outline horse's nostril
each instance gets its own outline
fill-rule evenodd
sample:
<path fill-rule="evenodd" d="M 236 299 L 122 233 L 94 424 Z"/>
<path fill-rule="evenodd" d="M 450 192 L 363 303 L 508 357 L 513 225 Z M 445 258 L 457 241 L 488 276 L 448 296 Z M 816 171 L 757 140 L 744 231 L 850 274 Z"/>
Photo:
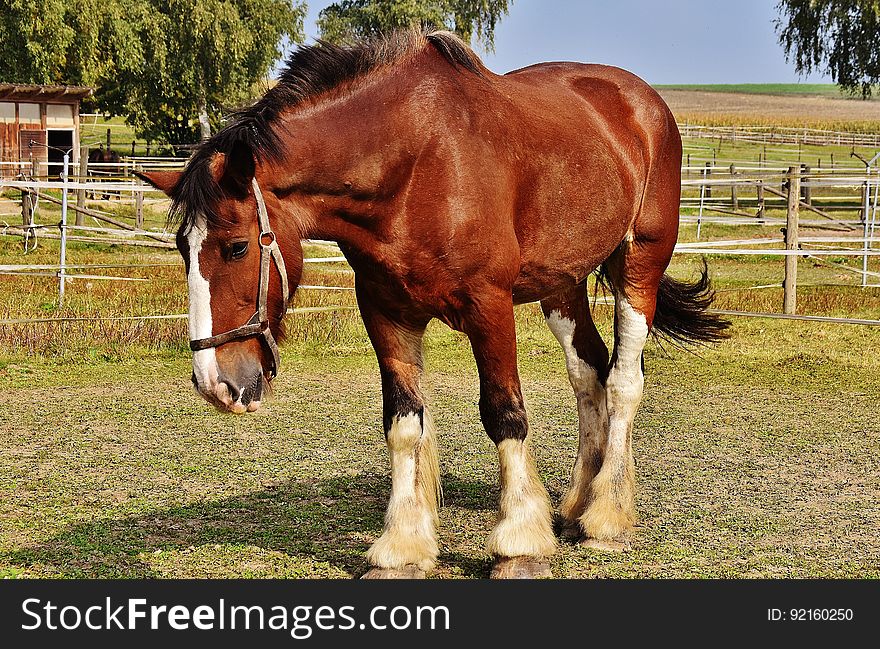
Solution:
<path fill-rule="evenodd" d="M 232 383 L 226 380 L 222 381 L 227 387 L 231 401 L 234 403 L 238 402 L 241 395 L 240 390 Z"/>
<path fill-rule="evenodd" d="M 244 387 L 241 393 L 241 400 L 242 404 L 247 405 L 254 401 L 259 401 L 262 393 L 262 376 L 260 372 L 252 377 Z"/>

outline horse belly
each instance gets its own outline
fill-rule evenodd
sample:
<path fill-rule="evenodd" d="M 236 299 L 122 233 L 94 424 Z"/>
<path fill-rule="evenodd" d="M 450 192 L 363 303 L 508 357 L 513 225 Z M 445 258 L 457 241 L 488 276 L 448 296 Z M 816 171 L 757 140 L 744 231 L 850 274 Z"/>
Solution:
<path fill-rule="evenodd" d="M 638 210 L 640 182 L 638 176 L 606 159 L 603 165 L 590 165 L 590 174 L 579 174 L 579 168 L 567 168 L 564 175 L 545 171 L 542 175 L 545 181 L 521 207 L 517 220 L 517 236 L 520 248 L 520 271 L 513 287 L 514 300 L 519 303 L 537 300 L 584 281 L 590 273 L 609 257 L 625 237 Z M 592 163 L 597 161 L 597 156 L 592 156 Z"/>
<path fill-rule="evenodd" d="M 514 302 L 518 304 L 537 301 L 562 290 L 581 283 L 610 256 L 624 238 L 628 227 L 628 221 L 622 219 L 604 223 L 607 228 L 574 228 L 569 237 L 561 236 L 551 245 L 545 245 L 522 250 L 520 271 L 513 286 Z M 596 237 L 597 232 L 602 232 L 604 236 Z"/>

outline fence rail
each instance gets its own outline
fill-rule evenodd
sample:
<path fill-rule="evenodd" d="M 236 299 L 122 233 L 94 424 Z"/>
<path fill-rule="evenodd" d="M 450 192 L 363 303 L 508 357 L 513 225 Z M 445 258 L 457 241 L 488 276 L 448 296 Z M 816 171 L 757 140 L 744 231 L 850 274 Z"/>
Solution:
<path fill-rule="evenodd" d="M 822 146 L 845 146 L 880 147 L 880 134 L 837 131 L 805 128 L 770 126 L 709 126 L 692 124 L 685 122 L 677 124 L 682 137 L 693 138 L 725 139 L 731 142 L 748 142 L 766 144 L 794 144 Z"/>
<path fill-rule="evenodd" d="M 783 167 L 745 167 L 709 164 L 683 167 L 681 222 L 696 224 L 698 241 L 676 245 L 675 254 L 780 256 L 785 263 L 784 300 L 783 311 L 790 315 L 796 313 L 797 257 L 821 259 L 826 263 L 860 275 L 862 287 L 877 286 L 868 282 L 880 274 L 869 269 L 869 260 L 880 255 L 875 246 L 880 192 L 880 168 L 874 165 L 880 154 L 859 173 L 852 168 L 832 168 L 812 169 L 806 165 Z M 154 189 L 127 175 L 137 167 L 181 167 L 184 159 L 137 157 L 122 163 L 103 163 L 94 170 L 123 176 L 63 175 L 60 180 L 26 178 L 27 166 L 1 162 L 18 170 L 18 178 L 0 181 L 0 189 L 18 189 L 21 193 L 21 225 L 0 222 L 0 235 L 21 236 L 26 247 L 35 245 L 36 237 L 61 240 L 59 264 L 51 266 L 14 265 L 0 266 L 0 274 L 42 274 L 59 276 L 59 303 L 66 278 L 79 277 L 114 280 L 135 279 L 113 276 L 67 274 L 64 251 L 69 240 L 173 249 L 173 233 L 144 229 L 143 206 L 156 199 L 146 198 Z M 701 241 L 702 225 L 711 223 L 734 225 L 782 225 L 783 238 L 760 238 L 714 241 Z M 88 193 L 127 197 L 135 207 L 134 224 L 85 204 Z M 40 200 L 62 205 L 62 222 L 58 224 L 35 223 L 35 216 Z M 851 236 L 799 237 L 799 227 L 833 230 Z M 861 257 L 862 270 L 828 261 L 828 257 Z M 307 263 L 325 263 L 345 261 L 340 255 L 306 259 Z M 68 224 L 65 217 L 68 209 L 77 215 L 76 223 Z M 86 226 L 83 218 L 91 217 L 102 225 Z M 343 290 L 343 287 L 307 286 L 311 289 Z M 772 209 L 785 214 L 780 216 L 767 216 Z M 75 204 L 66 198 L 71 192 L 77 196 Z M 61 191 L 62 199 L 48 193 Z M 810 214 L 811 218 L 801 218 L 802 211 Z"/>

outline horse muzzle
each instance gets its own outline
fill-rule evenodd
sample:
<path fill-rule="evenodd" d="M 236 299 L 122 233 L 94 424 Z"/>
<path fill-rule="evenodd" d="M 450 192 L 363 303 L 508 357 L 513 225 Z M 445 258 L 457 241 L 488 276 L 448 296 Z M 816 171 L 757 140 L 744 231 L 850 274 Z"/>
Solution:
<path fill-rule="evenodd" d="M 247 412 L 255 412 L 260 408 L 263 396 L 268 389 L 268 381 L 261 371 L 240 377 L 233 377 L 221 374 L 213 381 L 203 384 L 197 380 L 194 372 L 192 376 L 192 382 L 196 392 L 222 412 L 227 412 L 235 414 L 243 414 Z"/>

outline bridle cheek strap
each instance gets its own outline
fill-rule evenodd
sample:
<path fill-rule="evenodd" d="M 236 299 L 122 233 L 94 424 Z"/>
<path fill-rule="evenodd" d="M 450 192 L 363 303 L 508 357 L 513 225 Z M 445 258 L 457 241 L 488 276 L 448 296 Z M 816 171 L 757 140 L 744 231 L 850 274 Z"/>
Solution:
<path fill-rule="evenodd" d="M 260 336 L 262 342 L 271 355 L 270 378 L 274 378 L 280 365 L 280 360 L 278 346 L 269 326 L 268 309 L 268 295 L 270 271 L 270 262 L 274 261 L 280 277 L 284 307 L 286 311 L 289 298 L 289 287 L 286 266 L 274 232 L 271 228 L 263 196 L 255 177 L 252 184 L 256 200 L 260 234 L 258 240 L 260 247 L 259 287 L 257 297 L 256 310 L 247 323 L 235 329 L 209 337 L 190 341 L 190 350 L 197 351 L 214 348 L 232 341 L 256 336 Z"/>

